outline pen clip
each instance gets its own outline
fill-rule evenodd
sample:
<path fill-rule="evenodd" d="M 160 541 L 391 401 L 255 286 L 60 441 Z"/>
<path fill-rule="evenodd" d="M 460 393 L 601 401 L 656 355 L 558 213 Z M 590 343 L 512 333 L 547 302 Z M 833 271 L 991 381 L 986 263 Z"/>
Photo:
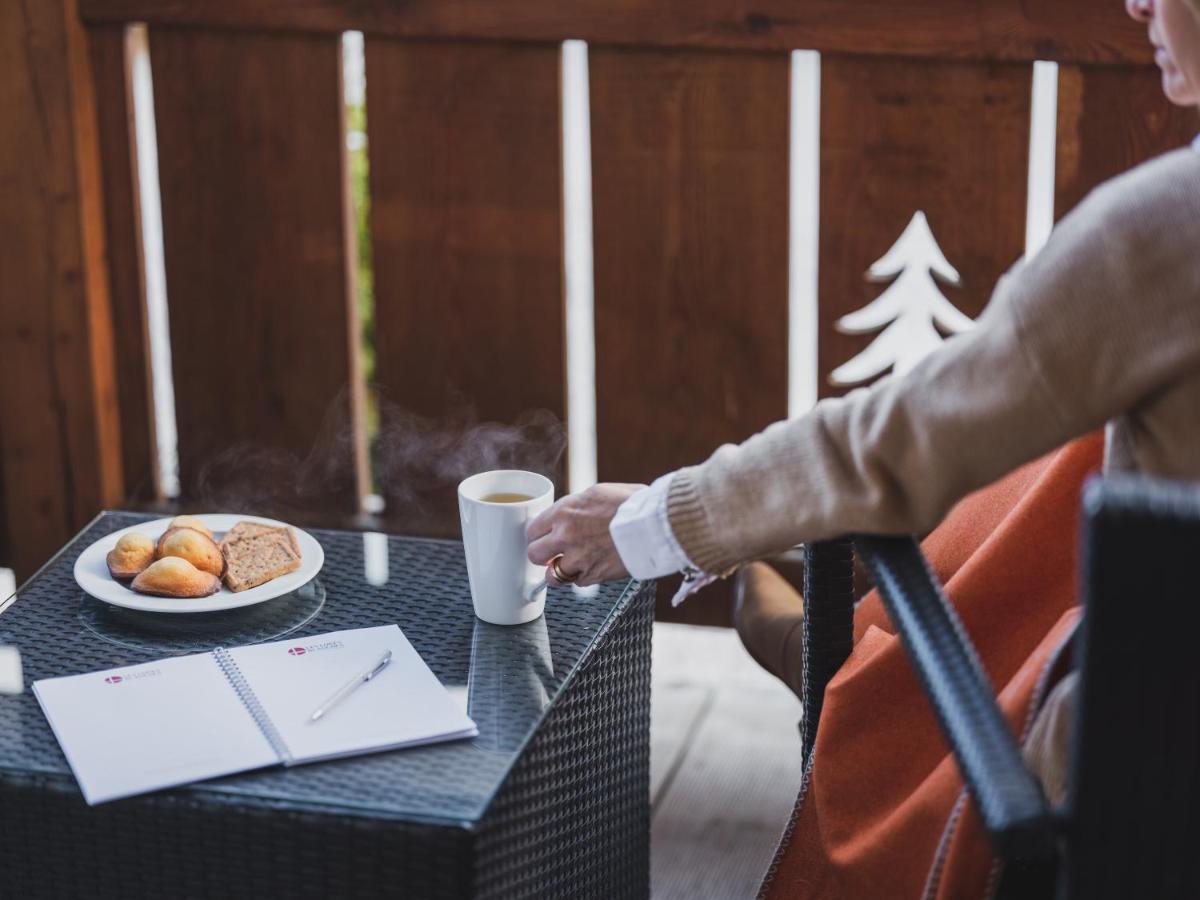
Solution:
<path fill-rule="evenodd" d="M 389 649 L 371 670 L 363 676 L 363 681 L 369 681 L 381 672 L 390 662 L 392 657 L 392 653 Z"/>

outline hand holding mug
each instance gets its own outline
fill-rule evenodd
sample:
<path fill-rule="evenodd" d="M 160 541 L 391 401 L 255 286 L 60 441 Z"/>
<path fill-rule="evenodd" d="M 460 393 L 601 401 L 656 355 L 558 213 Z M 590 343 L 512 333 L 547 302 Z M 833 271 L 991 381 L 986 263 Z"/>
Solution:
<path fill-rule="evenodd" d="M 610 535 L 609 524 L 621 504 L 644 485 L 632 484 L 602 483 L 562 498 L 531 521 L 527 527 L 528 557 L 531 563 L 546 565 L 546 580 L 551 584 L 571 583 L 586 586 L 629 576 Z"/>

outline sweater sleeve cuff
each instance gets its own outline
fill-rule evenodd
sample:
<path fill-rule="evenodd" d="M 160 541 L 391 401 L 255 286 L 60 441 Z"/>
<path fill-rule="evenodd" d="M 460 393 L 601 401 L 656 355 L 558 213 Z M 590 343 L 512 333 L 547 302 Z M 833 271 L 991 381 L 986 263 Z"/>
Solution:
<path fill-rule="evenodd" d="M 743 560 L 730 553 L 730 549 L 719 540 L 708 514 L 703 505 L 693 468 L 679 470 L 672 480 L 667 501 L 667 515 L 672 531 L 684 552 L 696 568 L 707 573 L 726 573 Z"/>

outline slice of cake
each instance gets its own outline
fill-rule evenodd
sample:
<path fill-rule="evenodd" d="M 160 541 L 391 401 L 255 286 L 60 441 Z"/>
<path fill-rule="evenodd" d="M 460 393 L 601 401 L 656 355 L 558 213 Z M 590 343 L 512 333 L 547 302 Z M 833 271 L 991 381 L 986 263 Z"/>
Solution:
<path fill-rule="evenodd" d="M 275 526 L 246 521 L 242 521 L 235 524 L 225 535 L 219 544 L 223 549 L 227 544 L 245 538 L 273 534 L 280 534 L 286 537 L 297 556 L 301 556 L 299 545 L 294 533 L 290 527 Z"/>
<path fill-rule="evenodd" d="M 245 533 L 231 541 L 228 534 L 221 544 L 227 567 L 224 579 L 227 586 L 234 593 L 261 585 L 273 579 L 298 569 L 301 564 L 301 557 L 290 529 L 272 528 L 267 532 Z"/>

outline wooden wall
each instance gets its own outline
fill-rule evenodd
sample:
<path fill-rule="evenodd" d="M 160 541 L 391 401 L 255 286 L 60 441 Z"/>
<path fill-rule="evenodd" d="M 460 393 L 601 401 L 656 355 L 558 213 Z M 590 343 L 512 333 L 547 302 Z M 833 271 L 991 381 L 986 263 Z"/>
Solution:
<path fill-rule="evenodd" d="M 154 433 L 155 425 L 151 399 L 145 285 L 140 198 L 136 175 L 137 162 L 130 70 L 133 50 L 128 29 L 121 25 L 104 25 L 89 29 L 87 38 L 93 75 L 107 268 L 116 382 L 122 434 L 122 468 L 126 495 L 133 497 L 157 497 L 160 493 L 155 443 L 145 437 Z"/>
<path fill-rule="evenodd" d="M 370 37 L 365 48 L 371 163 L 371 205 L 376 297 L 377 386 L 380 399 L 380 439 L 376 449 L 377 476 L 394 527 L 409 532 L 458 533 L 456 483 L 472 469 L 502 467 L 540 468 L 564 487 L 563 472 L 553 452 L 540 465 L 508 441 L 503 443 L 518 455 L 489 458 L 482 446 L 489 437 L 471 433 L 474 421 L 516 423 L 531 409 L 561 422 L 566 415 L 563 231 L 559 48 L 553 45 L 404 42 Z M 416 422 L 445 422 L 439 434 Z"/>
<path fill-rule="evenodd" d="M 0 439 L 0 467 L 12 563 L 21 578 L 28 575 L 99 509 L 118 503 L 124 494 L 112 321 L 107 273 L 97 126 L 86 36 L 73 1 L 50 0 L 40 4 L 5 4 L 0 10 L 0 237 Z"/>
<path fill-rule="evenodd" d="M 272 508 L 352 513 L 358 508 L 365 459 L 356 440 L 341 441 L 337 435 L 359 435 L 358 332 L 352 278 L 355 253 L 347 206 L 340 39 L 337 35 L 299 35 L 166 27 L 149 32 L 153 77 L 181 486 L 186 496 L 224 508 Z"/>
<path fill-rule="evenodd" d="M 831 56 L 822 61 L 819 353 L 820 393 L 843 393 L 827 379 L 832 370 L 864 350 L 878 334 L 846 335 L 834 328 L 838 318 L 864 307 L 881 293 L 881 285 L 865 278 L 863 273 L 899 238 L 916 212 L 923 212 L 942 251 L 961 276 L 962 288 L 942 290 L 956 307 L 973 318 L 982 311 L 998 278 L 1024 252 L 1032 68 L 1029 64 L 847 57 Z"/>
<path fill-rule="evenodd" d="M 788 56 L 781 54 L 742 54 L 600 48 L 590 51 L 594 233 L 597 447 L 600 480 L 644 483 L 683 464 L 701 462 L 720 444 L 746 437 L 787 415 Z"/>
<path fill-rule="evenodd" d="M 787 415 L 789 50 L 821 50 L 820 379 L 829 394 L 828 373 L 870 341 L 837 333 L 832 324 L 879 293 L 862 275 L 921 209 L 963 282 L 947 296 L 971 316 L 984 306 L 997 276 L 1022 253 L 1032 60 L 1061 60 L 1057 207 L 1063 213 L 1099 180 L 1189 138 L 1195 122 L 1159 98 L 1144 36 L 1115 2 L 1022 3 L 1017 0 L 936 0 L 899 6 L 886 0 L 723 0 L 548 3 L 511 0 L 414 0 L 405 4 L 267 0 L 58 0 L 0 12 L 0 176 L 13 199 L 0 213 L 0 479 L 11 560 L 24 577 L 100 508 L 157 496 L 142 252 L 130 99 L 128 23 L 149 25 L 182 485 L 192 502 L 284 510 L 343 522 L 376 485 L 387 495 L 395 529 L 452 529 L 448 492 L 421 497 L 389 472 L 411 472 L 381 448 L 368 460 L 346 164 L 339 33 L 365 32 L 377 363 L 383 437 L 429 441 L 428 423 L 516 422 L 532 408 L 566 419 L 560 41 L 579 37 L 590 41 L 598 461 L 602 480 L 648 480 Z M 716 599 L 691 614 L 722 621 L 726 612 Z"/>
<path fill-rule="evenodd" d="M 868 55 L 1022 61 L 1048 59 L 1084 63 L 1148 63 L 1151 59 L 1142 30 L 1127 19 L 1121 3 L 1074 0 L 1037 4 L 1011 0 L 921 0 L 899 6 L 892 0 L 696 0 L 674 4 L 661 0 L 576 0 L 570 4 L 544 0 L 410 0 L 404 4 L 342 0 L 177 0 L 82 0 L 83 15 L 90 22 L 145 22 L 153 24 L 213 25 L 236 29 L 335 32 L 354 28 L 379 37 L 556 43 L 569 38 L 583 39 L 594 45 L 747 50 L 785 52 L 797 48 Z"/>

